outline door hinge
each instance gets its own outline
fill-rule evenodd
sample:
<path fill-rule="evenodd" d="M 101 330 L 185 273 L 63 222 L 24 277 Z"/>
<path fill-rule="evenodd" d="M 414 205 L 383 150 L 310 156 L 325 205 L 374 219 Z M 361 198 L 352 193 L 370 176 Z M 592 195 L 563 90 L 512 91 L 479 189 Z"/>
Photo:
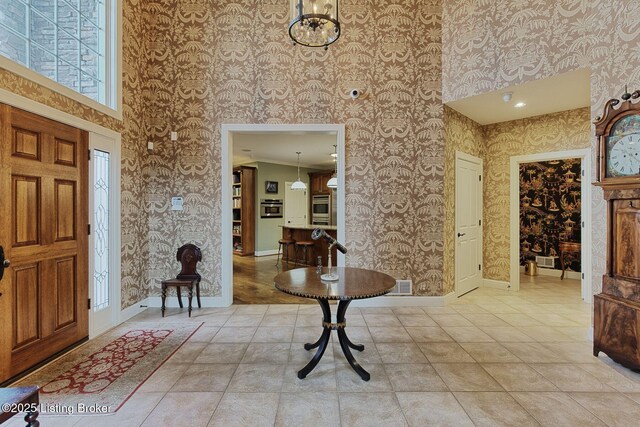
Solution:
<path fill-rule="evenodd" d="M 91 309 L 91 298 L 88 299 L 88 304 L 87 309 Z"/>
<path fill-rule="evenodd" d="M 482 175 L 479 175 L 479 181 L 482 181 Z"/>
<path fill-rule="evenodd" d="M 583 273 L 581 273 L 581 278 L 584 279 L 585 279 L 585 274 Z"/>
<path fill-rule="evenodd" d="M 581 223 L 581 227 L 584 228 L 585 227 L 585 223 L 583 220 Z"/>
<path fill-rule="evenodd" d="M 481 224 L 482 226 L 481 220 L 481 218 L 478 222 L 479 227 Z"/>
<path fill-rule="evenodd" d="M 583 176 L 585 176 L 585 171 L 583 168 L 581 171 L 581 176 L 585 177 Z"/>
<path fill-rule="evenodd" d="M 478 266 L 478 270 L 481 270 L 481 266 L 480 263 Z"/>
<path fill-rule="evenodd" d="M 88 235 L 91 235 L 91 226 L 92 225 L 88 224 Z"/>
<path fill-rule="evenodd" d="M 88 152 L 88 160 L 91 160 L 91 149 L 89 149 Z"/>

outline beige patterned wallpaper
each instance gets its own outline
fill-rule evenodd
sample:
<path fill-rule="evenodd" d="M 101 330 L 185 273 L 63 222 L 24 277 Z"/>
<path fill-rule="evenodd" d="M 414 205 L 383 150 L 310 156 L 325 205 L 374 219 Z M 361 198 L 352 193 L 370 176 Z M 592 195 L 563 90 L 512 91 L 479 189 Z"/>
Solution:
<path fill-rule="evenodd" d="M 510 157 L 513 156 L 585 148 L 589 148 L 591 141 L 590 116 L 588 107 L 519 120 L 484 126 L 485 145 L 484 158 L 484 208 L 483 212 L 484 222 L 483 236 L 484 268 L 484 278 L 509 282 L 510 250 Z"/>
<path fill-rule="evenodd" d="M 138 0 L 123 0 L 123 122 L 112 118 L 10 72 L 0 69 L 0 87 L 20 95 L 92 122 L 120 132 L 122 136 L 122 207 L 122 309 L 126 308 L 147 297 L 146 281 L 147 261 L 146 250 L 147 246 L 148 218 L 144 203 L 146 188 L 142 174 L 143 169 L 142 165 L 146 150 L 146 142 L 143 110 L 145 105 L 143 98 L 142 82 L 144 81 L 144 55 L 141 41 L 145 33 L 142 25 L 143 3 Z"/>
<path fill-rule="evenodd" d="M 455 233 L 455 162 L 456 150 L 477 157 L 484 158 L 484 130 L 481 125 L 445 105 L 444 110 L 445 138 L 445 157 L 444 202 L 445 216 L 443 282 L 444 295 L 455 290 L 455 246 L 456 242 Z"/>
<path fill-rule="evenodd" d="M 174 272 L 173 251 L 180 242 L 192 241 L 203 248 L 203 296 L 220 296 L 221 278 L 221 259 L 220 125 L 224 123 L 345 123 L 347 128 L 346 159 L 346 205 L 347 265 L 384 270 L 397 277 L 414 279 L 415 294 L 434 295 L 442 294 L 444 146 L 441 95 L 441 9 L 440 0 L 366 1 L 355 0 L 340 2 L 344 32 L 339 41 L 326 51 L 292 46 L 286 35 L 289 16 L 287 0 L 240 0 L 228 1 L 198 0 L 152 1 L 146 2 L 145 27 L 147 34 L 146 48 L 149 55 L 147 117 L 152 139 L 159 143 L 148 164 L 150 220 L 149 244 L 151 296 L 159 295 L 159 280 Z M 170 195 L 183 195 L 186 210 L 178 215 L 168 210 Z M 354 102 L 347 93 L 351 87 L 362 88 L 364 95 Z M 169 131 L 178 131 L 179 141 L 175 144 L 168 141 Z"/>
<path fill-rule="evenodd" d="M 541 0 L 533 2 L 518 1 L 500 2 L 488 0 L 450 0 L 443 3 L 443 100 L 447 102 L 580 68 L 588 68 L 592 71 L 591 82 L 591 120 L 602 113 L 603 106 L 608 99 L 620 96 L 626 83 L 632 91 L 640 87 L 640 2 L 628 0 Z M 605 219 L 606 208 L 600 189 L 595 188 L 592 202 L 592 247 L 604 247 L 606 234 Z M 599 293 L 605 261 L 604 254 L 594 251 L 592 269 L 593 291 Z M 592 136 L 591 145 L 594 149 L 592 180 L 595 176 L 595 153 L 596 141 Z"/>

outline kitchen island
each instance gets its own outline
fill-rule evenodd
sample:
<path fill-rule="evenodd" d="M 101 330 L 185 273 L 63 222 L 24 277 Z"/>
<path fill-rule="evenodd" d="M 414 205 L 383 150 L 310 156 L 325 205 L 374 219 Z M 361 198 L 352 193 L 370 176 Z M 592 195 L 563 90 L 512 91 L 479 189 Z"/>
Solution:
<path fill-rule="evenodd" d="M 325 230 L 326 233 L 335 239 L 337 236 L 337 226 L 311 225 L 307 225 L 293 226 L 281 225 L 282 229 L 282 239 L 292 239 L 296 241 L 313 241 L 311 235 L 314 229 L 319 228 Z M 327 266 L 327 254 L 328 244 L 326 240 L 323 238 L 315 241 L 315 254 L 312 265 L 316 265 L 317 256 L 321 256 L 323 265 Z M 332 263 L 335 267 L 337 263 L 337 251 L 335 247 L 332 250 Z M 289 254 L 291 262 L 295 257 L 295 251 L 292 247 Z"/>

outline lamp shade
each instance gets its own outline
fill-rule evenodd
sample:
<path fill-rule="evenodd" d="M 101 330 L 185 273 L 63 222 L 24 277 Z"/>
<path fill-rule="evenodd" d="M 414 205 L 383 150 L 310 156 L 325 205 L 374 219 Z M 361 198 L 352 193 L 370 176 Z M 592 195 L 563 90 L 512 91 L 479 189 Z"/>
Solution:
<path fill-rule="evenodd" d="M 330 188 L 334 189 L 338 187 L 338 182 L 337 177 L 333 176 L 332 179 L 331 177 L 327 183 L 327 187 Z"/>
<path fill-rule="evenodd" d="M 300 180 L 296 180 L 293 184 L 292 182 L 291 189 L 294 190 L 306 190 L 307 188 L 306 184 Z"/>

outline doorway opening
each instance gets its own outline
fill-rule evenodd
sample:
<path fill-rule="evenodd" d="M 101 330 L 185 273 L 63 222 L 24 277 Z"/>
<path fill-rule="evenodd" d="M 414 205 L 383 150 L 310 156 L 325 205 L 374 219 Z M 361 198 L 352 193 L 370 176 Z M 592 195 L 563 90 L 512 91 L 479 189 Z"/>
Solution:
<path fill-rule="evenodd" d="M 302 303 L 307 301 L 280 293 L 273 287 L 273 277 L 283 270 L 303 267 L 303 263 L 295 263 L 296 249 L 289 247 L 289 262 L 282 260 L 284 250 L 277 241 L 284 238 L 298 241 L 311 240 L 311 233 L 315 227 L 322 227 L 335 234 L 338 240 L 344 240 L 345 232 L 344 154 L 345 148 L 344 125 L 239 125 L 222 125 L 223 200 L 222 209 L 222 266 L 222 299 L 225 305 L 236 304 Z M 322 256 L 326 264 L 326 254 L 322 253 L 322 242 L 316 241 L 307 254 L 307 263 L 315 266 L 317 256 Z M 306 189 L 291 191 L 291 185 L 299 180 L 305 183 Z M 335 175 L 338 182 L 336 189 L 327 187 L 327 181 Z M 314 210 L 315 202 L 321 199 L 328 202 Z M 344 256 L 338 253 L 337 264 L 344 265 Z M 297 253 L 300 259 L 303 253 L 300 249 Z M 298 167 L 297 152 L 301 153 Z"/>
<path fill-rule="evenodd" d="M 590 149 L 582 149 L 511 157 L 510 172 L 511 189 L 510 230 L 510 286 L 512 290 L 520 290 L 521 281 L 526 280 L 532 287 L 544 282 L 557 289 L 570 288 L 572 283 L 579 287 L 583 302 L 591 303 L 591 188 L 587 173 L 590 169 L 591 156 Z M 525 275 L 536 269 L 537 277 Z"/>

